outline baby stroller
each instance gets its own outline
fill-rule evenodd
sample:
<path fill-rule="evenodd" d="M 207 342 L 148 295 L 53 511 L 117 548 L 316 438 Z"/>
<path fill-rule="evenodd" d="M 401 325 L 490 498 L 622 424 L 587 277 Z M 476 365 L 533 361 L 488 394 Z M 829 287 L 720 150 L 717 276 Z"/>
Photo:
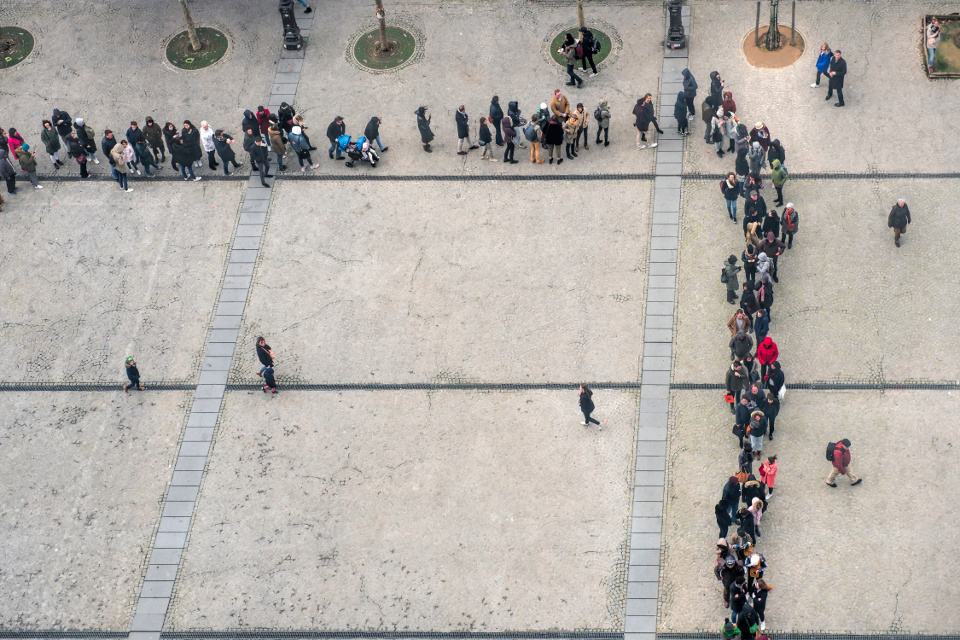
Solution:
<path fill-rule="evenodd" d="M 378 160 L 379 162 L 379 155 L 372 149 L 368 140 L 362 136 L 354 143 L 349 135 L 343 135 L 338 140 L 338 145 L 343 152 L 347 155 L 349 159 L 345 164 L 348 167 L 353 167 L 356 162 L 369 162 L 371 167 L 375 167 Z"/>

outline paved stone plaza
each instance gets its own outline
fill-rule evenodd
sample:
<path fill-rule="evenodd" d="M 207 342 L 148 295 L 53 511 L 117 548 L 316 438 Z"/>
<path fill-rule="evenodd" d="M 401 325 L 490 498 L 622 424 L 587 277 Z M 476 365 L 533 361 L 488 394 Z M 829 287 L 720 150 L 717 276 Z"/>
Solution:
<path fill-rule="evenodd" d="M 211 69 L 185 73 L 166 63 L 162 44 L 184 28 L 177 2 L 111 1 L 76 6 L 46 1 L 2 3 L 0 23 L 31 29 L 38 45 L 25 63 L 0 72 L 3 128 L 16 127 L 37 151 L 43 192 L 19 179 L 20 193 L 4 196 L 2 268 L 3 464 L 0 468 L 0 634 L 44 638 L 70 631 L 130 633 L 131 640 L 235 631 L 506 633 L 655 640 L 655 633 L 717 632 L 725 613 L 713 570 L 716 502 L 738 452 L 721 387 L 729 361 L 727 320 L 733 312 L 716 274 L 729 254 L 743 251 L 742 226 L 728 220 L 717 182 L 734 162 L 707 152 L 699 110 L 715 68 L 726 80 L 744 124 L 762 120 L 784 144 L 791 176 L 784 193 L 801 214 L 801 230 L 781 263 L 770 334 L 779 346 L 789 390 L 766 453 L 779 455 L 780 472 L 759 545 L 769 565 L 767 628 L 775 633 L 960 634 L 955 494 L 960 479 L 955 448 L 960 332 L 954 321 L 960 266 L 950 244 L 959 151 L 950 132 L 960 113 L 960 83 L 925 79 L 916 33 L 922 14 L 957 10 L 944 2 L 800 1 L 796 20 L 808 48 L 796 65 L 775 71 L 751 68 L 739 48 L 756 15 L 753 1 L 687 1 L 690 48 L 663 56 L 664 7 L 655 0 L 586 1 L 587 22 L 612 36 L 614 51 L 582 89 L 564 87 L 564 69 L 547 59 L 550 38 L 577 23 L 573 0 L 386 1 L 387 15 L 421 41 L 414 63 L 397 72 L 368 73 L 348 55 L 348 42 L 376 25 L 372 5 L 315 0 L 312 17 L 294 5 L 309 42 L 302 52 L 279 52 L 279 18 L 272 2 L 190 2 L 195 20 L 229 35 L 228 55 Z M 73 160 L 55 176 L 39 142 L 40 120 L 59 107 L 103 130 L 125 131 L 130 119 L 212 124 L 238 135 L 242 112 L 289 100 L 307 119 L 320 169 L 277 176 L 265 190 L 245 166 L 229 180 L 203 166 L 201 182 L 182 182 L 167 165 L 159 179 L 130 175 L 131 194 L 118 190 L 104 161 L 81 183 Z M 494 94 L 530 115 L 557 88 L 591 112 L 606 97 L 613 115 L 609 147 L 594 146 L 562 165 L 532 165 L 524 148 L 515 166 L 456 155 L 454 111 L 466 104 L 473 138 Z M 328 161 L 324 132 L 337 113 L 355 137 L 375 114 L 388 149 L 376 170 Z M 825 39 L 849 60 L 844 110 L 822 100 L 827 88 L 811 89 L 817 47 Z M 646 92 L 655 94 L 663 135 L 658 149 L 636 150 L 632 108 Z M 826 441 L 851 438 L 854 468 L 864 483 L 827 488 Z M 676 136 L 672 107 L 684 65 L 701 85 L 688 140 Z M 280 394 L 261 394 L 253 341 L 263 334 L 276 352 Z M 885 221 L 895 199 L 905 197 L 915 218 L 898 250 Z M 602 428 L 581 426 L 576 387 L 591 382 Z M 422 152 L 413 111 L 423 104 L 433 113 L 434 153 Z M 133 354 L 148 391 L 123 394 L 123 358 Z M 902 382 L 932 389 L 891 389 Z"/>

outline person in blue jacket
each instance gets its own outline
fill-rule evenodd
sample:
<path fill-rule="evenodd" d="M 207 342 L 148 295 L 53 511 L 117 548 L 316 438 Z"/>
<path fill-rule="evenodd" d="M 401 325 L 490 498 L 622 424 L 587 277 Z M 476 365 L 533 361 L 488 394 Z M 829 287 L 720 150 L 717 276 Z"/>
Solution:
<path fill-rule="evenodd" d="M 828 72 L 831 59 L 833 54 L 828 44 L 825 41 L 821 46 L 819 55 L 816 62 L 817 75 L 816 76 L 816 82 L 810 85 L 811 88 L 819 88 L 821 75 Z"/>

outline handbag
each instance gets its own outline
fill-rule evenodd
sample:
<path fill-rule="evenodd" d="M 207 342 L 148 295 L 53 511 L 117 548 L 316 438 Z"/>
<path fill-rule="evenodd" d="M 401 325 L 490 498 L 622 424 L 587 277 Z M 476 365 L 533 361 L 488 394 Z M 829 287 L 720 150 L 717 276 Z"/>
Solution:
<path fill-rule="evenodd" d="M 745 469 L 746 468 L 741 467 L 739 472 L 733 475 L 737 478 L 738 482 L 742 484 L 748 480 L 749 476 Z"/>
<path fill-rule="evenodd" d="M 781 401 L 783 400 L 785 396 L 786 386 L 787 385 L 783 384 L 780 389 L 778 393 L 778 397 Z"/>
<path fill-rule="evenodd" d="M 712 142 L 717 143 L 722 142 L 723 136 L 722 132 L 719 128 L 715 128 L 712 134 Z"/>
<path fill-rule="evenodd" d="M 736 437 L 741 438 L 744 436 L 743 431 L 743 426 L 739 424 L 734 424 L 732 431 L 733 435 L 738 436 Z"/>
<path fill-rule="evenodd" d="M 733 404 L 734 400 L 734 396 L 731 394 L 726 394 L 725 393 L 724 398 L 725 403 L 729 404 Z"/>
<path fill-rule="evenodd" d="M 75 160 L 76 160 L 78 164 L 84 164 L 87 160 L 87 156 L 81 153 L 75 156 Z"/>

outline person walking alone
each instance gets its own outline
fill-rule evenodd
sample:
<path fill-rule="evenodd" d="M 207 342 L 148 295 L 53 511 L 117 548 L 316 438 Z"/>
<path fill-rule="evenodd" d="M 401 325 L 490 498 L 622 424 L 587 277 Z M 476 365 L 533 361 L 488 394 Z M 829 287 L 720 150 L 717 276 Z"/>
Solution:
<path fill-rule="evenodd" d="M 275 355 L 271 347 L 266 342 L 264 336 L 257 337 L 256 348 L 256 354 L 258 359 L 262 366 L 257 375 L 262 377 L 265 370 L 269 367 L 273 367 Z"/>
<path fill-rule="evenodd" d="M 832 462 L 832 469 L 826 481 L 827 485 L 836 488 L 835 480 L 838 475 L 846 475 L 849 479 L 852 485 L 858 485 L 863 479 L 855 475 L 850 467 L 851 459 L 850 447 L 852 443 L 847 439 L 844 439 L 834 444 L 831 457 L 829 458 Z"/>
<path fill-rule="evenodd" d="M 431 153 L 432 151 L 430 144 L 434 138 L 430 125 L 432 117 L 427 115 L 427 106 L 421 106 L 416 111 L 418 131 L 420 132 L 422 145 L 425 152 Z M 338 153 L 339 156 L 339 148 Z"/>
<path fill-rule="evenodd" d="M 479 148 L 478 145 L 472 145 L 469 136 L 469 117 L 465 110 L 465 105 L 460 105 L 455 115 L 456 121 L 458 140 L 457 151 L 458 155 L 467 155 L 467 151 Z"/>
<path fill-rule="evenodd" d="M 839 108 L 845 106 L 843 95 L 844 80 L 847 70 L 847 65 L 845 60 L 841 57 L 843 52 L 836 50 L 829 66 L 829 74 L 830 78 L 828 86 L 828 93 L 824 100 L 830 100 L 836 90 L 838 101 L 834 106 Z"/>
<path fill-rule="evenodd" d="M 579 400 L 580 408 L 584 416 L 584 420 L 581 426 L 587 426 L 592 423 L 598 425 L 602 432 L 602 427 L 600 422 L 589 415 L 595 410 L 595 405 L 592 398 L 593 393 L 585 382 L 580 385 L 580 391 Z"/>
<path fill-rule="evenodd" d="M 140 374 L 133 356 L 128 356 L 125 361 L 125 370 L 129 381 L 128 384 L 123 385 L 124 392 L 128 392 L 131 387 L 132 387 L 139 391 L 145 390 L 145 388 L 140 381 Z"/>
<path fill-rule="evenodd" d="M 906 233 L 908 223 L 912 222 L 909 209 L 904 199 L 901 197 L 893 207 L 888 217 L 888 227 L 894 229 L 894 239 L 896 247 L 900 247 L 900 235 Z"/>

